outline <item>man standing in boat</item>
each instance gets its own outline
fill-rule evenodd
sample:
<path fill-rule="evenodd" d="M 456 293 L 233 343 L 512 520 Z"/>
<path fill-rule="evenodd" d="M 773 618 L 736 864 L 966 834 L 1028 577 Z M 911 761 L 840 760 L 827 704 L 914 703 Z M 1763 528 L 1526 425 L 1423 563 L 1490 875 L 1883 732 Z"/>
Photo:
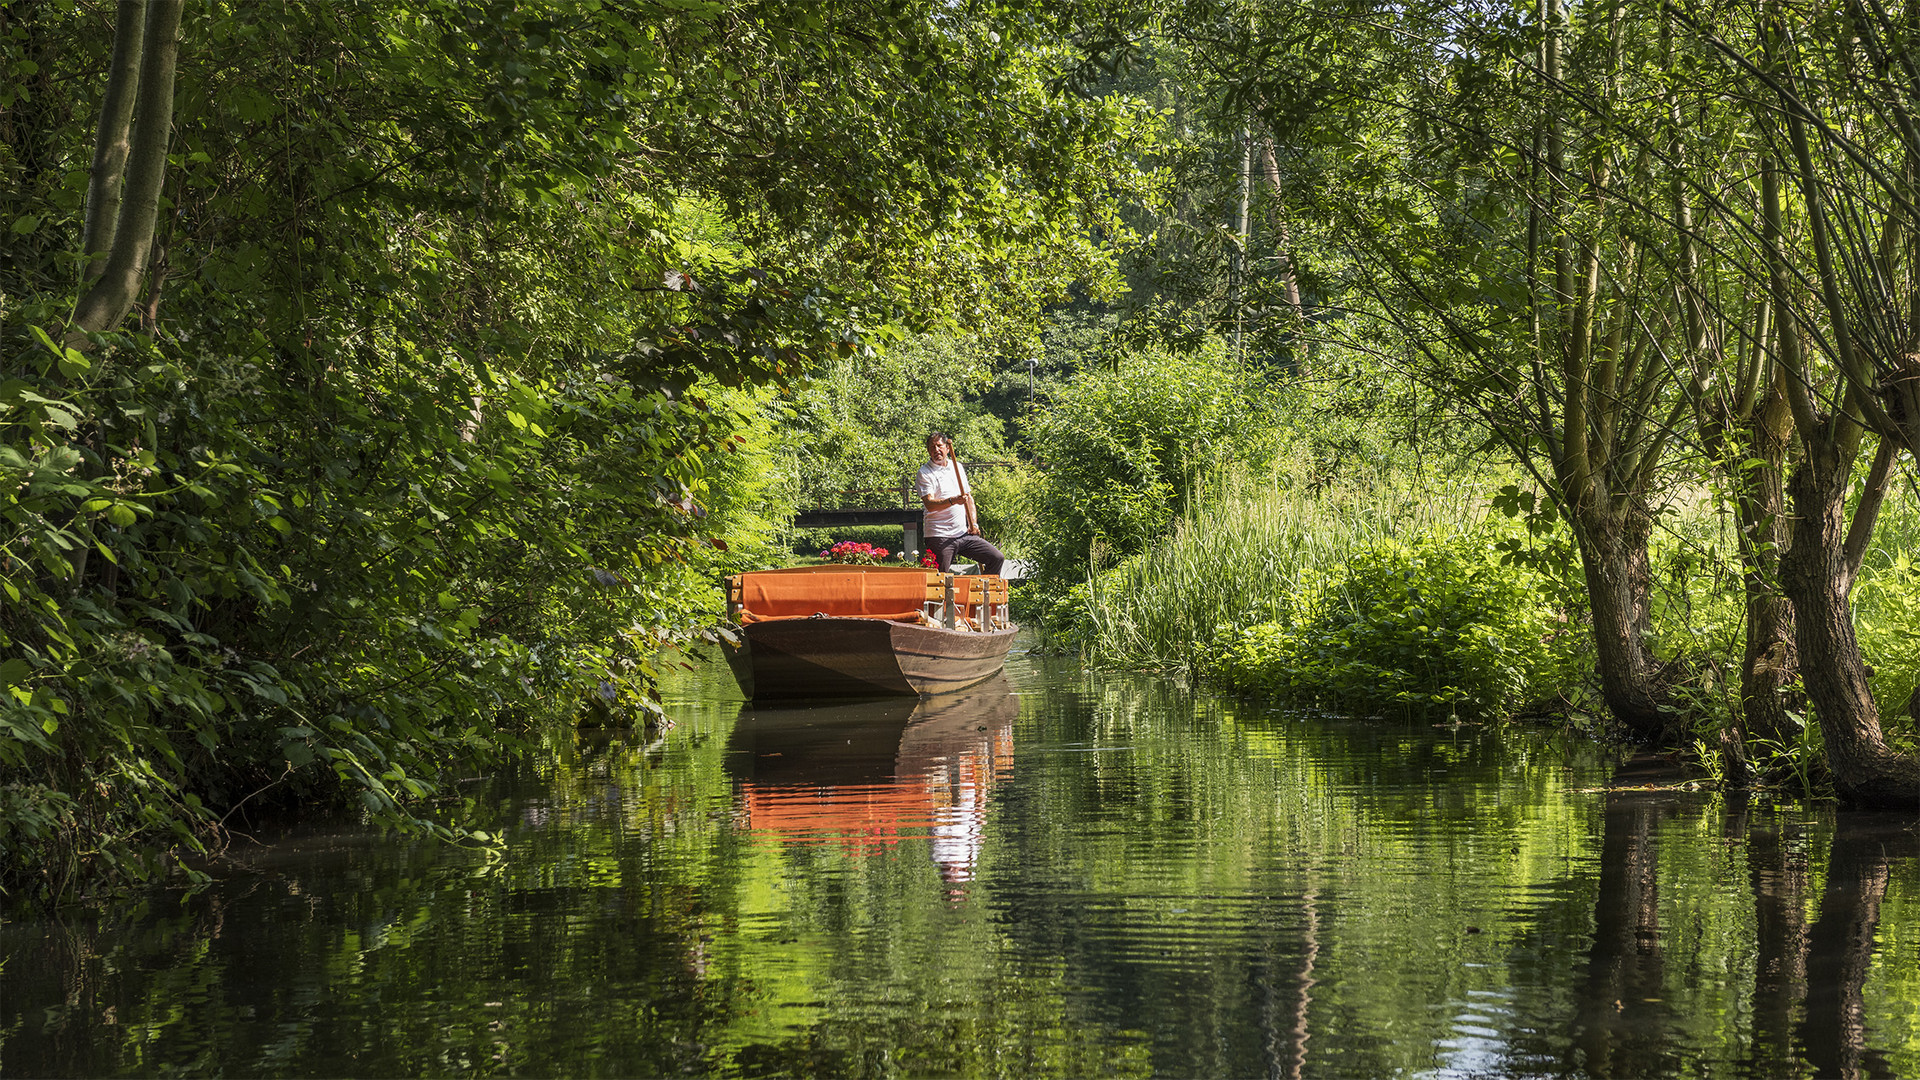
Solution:
<path fill-rule="evenodd" d="M 951 439 L 945 433 L 933 432 L 925 440 L 930 460 L 919 469 L 915 488 L 923 500 L 925 543 L 934 552 L 941 571 L 949 571 L 956 556 L 978 561 L 984 574 L 999 575 L 1005 558 L 997 547 L 980 535 L 976 510 L 963 466 L 953 456 Z"/>

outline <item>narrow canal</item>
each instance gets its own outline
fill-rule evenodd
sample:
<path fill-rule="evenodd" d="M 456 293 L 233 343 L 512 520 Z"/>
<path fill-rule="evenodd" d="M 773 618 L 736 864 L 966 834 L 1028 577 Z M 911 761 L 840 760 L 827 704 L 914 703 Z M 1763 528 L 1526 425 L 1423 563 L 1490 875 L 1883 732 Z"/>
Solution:
<path fill-rule="evenodd" d="M 1559 732 L 1304 715 L 1019 655 L 1003 678 L 952 700 L 779 710 L 743 707 L 700 674 L 674 690 L 675 728 L 659 741 L 566 738 L 524 775 L 468 781 L 465 796 L 508 840 L 504 858 L 339 827 L 248 850 L 214 887 L 56 920 L 18 919 L 1 927 L 0 1072 L 17 1076 L 216 1074 L 365 1077 L 457 1074 L 664 1076 L 1920 1076 L 1920 839 L 1913 819 L 1742 805 L 1617 770 L 1626 755 Z"/>

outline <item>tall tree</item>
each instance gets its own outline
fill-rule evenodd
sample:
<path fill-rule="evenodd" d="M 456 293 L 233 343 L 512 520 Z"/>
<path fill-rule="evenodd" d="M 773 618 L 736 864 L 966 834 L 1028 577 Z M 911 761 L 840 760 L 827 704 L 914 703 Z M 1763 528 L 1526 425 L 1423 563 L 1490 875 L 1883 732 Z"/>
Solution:
<path fill-rule="evenodd" d="M 1602 692 L 1612 714 L 1641 738 L 1671 739 L 1686 723 L 1668 696 L 1671 676 L 1652 649 L 1653 584 L 1649 548 L 1674 445 L 1685 423 L 1685 383 L 1670 358 L 1681 353 L 1682 334 L 1675 296 L 1673 239 L 1656 214 L 1664 165 L 1648 146 L 1620 137 L 1623 118 L 1655 101 L 1652 28 L 1626 19 L 1621 5 L 1574 9 L 1550 1 L 1535 11 L 1499 9 L 1460 18 L 1446 6 L 1398 11 L 1398 34 L 1381 46 L 1401 58 L 1396 81 L 1348 86 L 1354 106 L 1373 113 L 1320 209 L 1339 223 L 1361 273 L 1354 283 L 1368 313 L 1394 328 L 1397 352 L 1411 376 L 1481 416 L 1496 444 L 1529 469 L 1574 532 L 1586 585 Z"/>
<path fill-rule="evenodd" d="M 84 335 L 114 328 L 132 308 L 147 274 L 171 139 L 182 0 L 122 0 L 117 9 L 112 64 L 103 94 L 88 185 L 86 222 L 81 247 L 84 280 L 89 283 L 73 310 L 74 345 L 84 343 Z"/>
<path fill-rule="evenodd" d="M 1853 6 L 1812 16 L 1788 4 L 1773 4 L 1748 22 L 1711 23 L 1703 12 L 1670 6 L 1686 29 L 1719 55 L 1723 77 L 1738 81 L 1760 106 L 1754 119 L 1764 200 L 1757 230 L 1774 317 L 1782 385 L 1804 453 L 1789 482 L 1793 519 L 1791 544 L 1781 561 L 1782 587 L 1793 605 L 1798 657 L 1839 793 L 1852 803 L 1908 809 L 1920 808 L 1920 758 L 1898 752 L 1887 743 L 1853 626 L 1850 598 L 1898 457 L 1920 445 L 1914 388 L 1920 385 L 1920 286 L 1920 215 L 1916 215 L 1914 173 L 1920 142 L 1909 110 L 1920 76 L 1912 61 L 1913 26 L 1909 15 Z"/>

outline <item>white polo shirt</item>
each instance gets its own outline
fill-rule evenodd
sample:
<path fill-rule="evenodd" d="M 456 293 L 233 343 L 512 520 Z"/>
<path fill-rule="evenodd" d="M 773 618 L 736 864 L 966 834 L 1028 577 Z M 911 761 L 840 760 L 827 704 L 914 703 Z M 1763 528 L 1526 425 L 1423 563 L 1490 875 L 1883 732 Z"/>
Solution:
<path fill-rule="evenodd" d="M 955 498 L 961 495 L 961 478 L 965 477 L 964 468 L 956 459 L 950 459 L 948 465 L 936 466 L 930 461 L 920 467 L 916 483 L 916 491 L 920 496 L 937 500 Z M 925 514 L 925 534 L 929 537 L 950 537 L 968 534 L 965 504 L 957 503 L 945 509 L 930 511 Z"/>

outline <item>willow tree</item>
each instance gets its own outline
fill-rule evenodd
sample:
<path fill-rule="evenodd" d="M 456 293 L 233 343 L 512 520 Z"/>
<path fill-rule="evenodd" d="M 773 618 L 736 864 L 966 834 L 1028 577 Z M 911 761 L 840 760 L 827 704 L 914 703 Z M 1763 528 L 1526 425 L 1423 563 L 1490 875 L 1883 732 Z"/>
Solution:
<path fill-rule="evenodd" d="M 1653 581 L 1649 544 L 1669 480 L 1669 452 L 1684 432 L 1687 408 L 1679 356 L 1684 337 L 1674 284 L 1673 238 L 1658 209 L 1666 165 L 1650 146 L 1621 136 L 1622 116 L 1656 107 L 1657 38 L 1619 5 L 1571 9 L 1550 1 L 1536 12 L 1503 10 L 1465 18 L 1445 7 L 1395 10 L 1393 82 L 1352 84 L 1346 92 L 1366 126 L 1318 207 L 1337 221 L 1362 274 L 1354 284 L 1367 312 L 1388 326 L 1408 372 L 1451 404 L 1477 413 L 1495 445 L 1530 470 L 1577 542 L 1604 701 L 1614 716 L 1639 737 L 1668 740 L 1688 722 L 1670 702 L 1670 674 L 1652 648 Z"/>
<path fill-rule="evenodd" d="M 1720 54 L 1728 74 L 1759 104 L 1754 135 L 1762 149 L 1760 242 L 1765 255 L 1765 283 L 1777 315 L 1777 356 L 1803 455 L 1789 481 L 1793 523 L 1790 547 L 1781 560 L 1782 588 L 1792 602 L 1799 662 L 1837 788 L 1844 799 L 1862 805 L 1920 810 L 1920 759 L 1887 743 L 1853 626 L 1850 598 L 1898 457 L 1920 447 L 1920 139 L 1912 107 L 1920 88 L 1915 48 L 1920 28 L 1912 11 L 1853 4 L 1816 11 L 1775 3 L 1726 33 L 1691 10 L 1674 9 L 1686 26 Z"/>
<path fill-rule="evenodd" d="M 1804 710 L 1792 604 L 1780 587 L 1780 559 L 1792 542 L 1784 479 L 1797 446 L 1788 394 L 1788 369 L 1777 360 L 1781 331 L 1767 267 L 1763 156 L 1753 152 L 1751 104 L 1728 99 L 1706 43 L 1692 35 L 1663 32 L 1665 110 L 1645 117 L 1651 126 L 1630 134 L 1662 155 L 1667 167 L 1673 286 L 1684 332 L 1683 352 L 1697 437 L 1733 507 L 1744 594 L 1744 646 L 1739 675 L 1739 703 L 1719 747 L 1727 775 L 1738 783 L 1751 779 L 1749 740 L 1755 737 L 1783 746 L 1794 739 L 1796 710 Z"/>

